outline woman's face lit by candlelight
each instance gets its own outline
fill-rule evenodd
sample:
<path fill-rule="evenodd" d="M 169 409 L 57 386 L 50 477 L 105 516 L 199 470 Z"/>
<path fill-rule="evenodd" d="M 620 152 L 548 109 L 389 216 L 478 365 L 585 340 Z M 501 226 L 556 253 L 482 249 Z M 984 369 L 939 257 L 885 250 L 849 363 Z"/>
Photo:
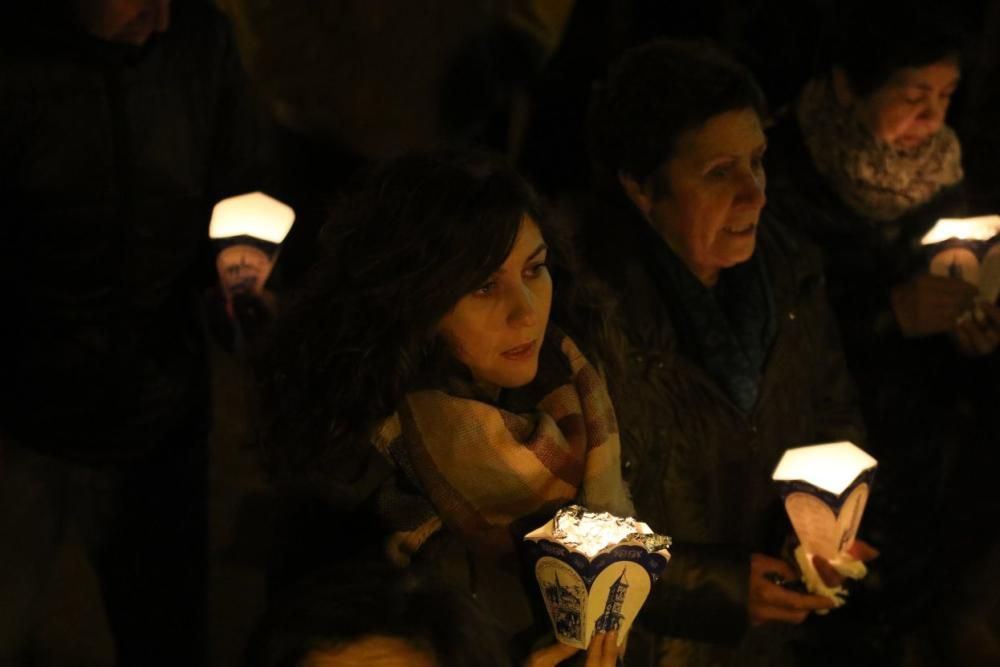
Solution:
<path fill-rule="evenodd" d="M 956 58 L 948 58 L 925 66 L 900 68 L 894 72 L 887 82 L 865 97 L 855 95 L 846 73 L 841 68 L 833 68 L 834 89 L 838 102 L 845 107 L 854 106 L 862 122 L 877 138 L 899 150 L 914 150 L 940 130 L 944 123 L 947 110 L 960 78 L 960 69 Z"/>
<path fill-rule="evenodd" d="M 469 369 L 477 383 L 489 390 L 518 387 L 530 383 L 537 373 L 539 352 L 544 338 L 552 302 L 553 284 L 546 265 L 547 248 L 537 225 L 530 217 L 524 217 L 511 252 L 502 265 L 481 287 L 463 297 L 442 320 L 438 326 L 438 332 L 446 342 L 457 359 Z"/>
<path fill-rule="evenodd" d="M 644 184 L 624 175 L 621 179 L 625 192 L 641 213 L 697 278 L 707 285 L 714 285 L 721 270 L 748 260 L 754 253 L 758 221 L 766 200 L 763 156 L 766 149 L 766 139 L 757 113 L 750 108 L 723 112 L 707 119 L 703 124 L 679 135 L 673 155 Z"/>

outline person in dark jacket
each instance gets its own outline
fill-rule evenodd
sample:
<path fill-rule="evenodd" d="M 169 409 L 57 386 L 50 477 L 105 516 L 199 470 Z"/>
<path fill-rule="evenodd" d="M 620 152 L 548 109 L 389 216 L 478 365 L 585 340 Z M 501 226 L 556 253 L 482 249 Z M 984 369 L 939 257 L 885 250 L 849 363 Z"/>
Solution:
<path fill-rule="evenodd" d="M 299 298 L 283 313 L 263 365 L 264 446 L 270 470 L 289 492 L 326 503 L 328 518 L 300 531 L 299 541 L 327 537 L 326 550 L 301 549 L 308 557 L 284 568 L 286 582 L 324 562 L 366 549 L 400 567 L 413 566 L 468 593 L 486 613 L 511 659 L 528 658 L 538 640 L 551 642 L 551 630 L 534 575 L 521 562 L 519 545 L 525 533 L 545 523 L 561 505 L 575 500 L 597 509 L 630 516 L 632 507 L 621 475 L 617 424 L 603 378 L 581 350 L 601 349 L 585 336 L 602 320 L 596 306 L 581 298 L 555 228 L 542 214 L 530 188 L 509 166 L 490 156 L 445 153 L 404 157 L 382 168 L 332 212 L 318 263 Z"/>
<path fill-rule="evenodd" d="M 959 139 L 944 119 L 959 81 L 965 37 L 947 12 L 916 12 L 891 3 L 877 9 L 867 4 L 836 25 L 838 37 L 822 72 L 805 86 L 790 112 L 770 132 L 769 209 L 822 247 L 832 306 L 843 334 L 847 362 L 858 383 L 871 449 L 882 464 L 868 516 L 871 540 L 881 550 L 884 581 L 879 617 L 858 620 L 891 662 L 903 650 L 900 641 L 923 642 L 928 633 L 916 629 L 927 624 L 936 632 L 951 620 L 933 620 L 933 609 L 955 610 L 961 582 L 952 573 L 966 570 L 986 553 L 997 531 L 985 529 L 998 509 L 981 490 L 996 459 L 997 348 L 1000 343 L 1000 309 L 993 303 L 978 301 L 977 288 L 959 277 L 930 274 L 928 253 L 919 243 L 938 219 L 993 211 L 969 211 L 962 190 L 963 172 Z"/>
<path fill-rule="evenodd" d="M 19 665 L 32 658 L 85 665 L 90 658 L 75 649 L 106 610 L 119 665 L 202 664 L 206 563 L 206 439 L 209 419 L 208 378 L 199 296 L 214 278 L 207 236 L 210 208 L 220 198 L 258 188 L 260 129 L 227 25 L 207 4 L 194 2 L 81 0 L 21 6 L 21 15 L 2 22 L 4 49 L 0 62 L 0 187 L 4 202 L 0 235 L 6 319 L 0 338 L 3 369 L 0 425 L 0 663 Z M 52 625 L 56 609 L 86 587 L 58 578 L 64 551 L 80 554 L 70 571 L 96 571 L 101 599 L 81 604 L 66 623 L 77 631 L 48 641 L 38 627 Z"/>
<path fill-rule="evenodd" d="M 588 262 L 621 299 L 620 313 L 628 343 L 625 397 L 618 403 L 623 439 L 623 465 L 640 517 L 675 539 L 674 557 L 664 577 L 654 589 L 638 622 L 662 639 L 652 651 L 658 664 L 786 664 L 793 659 L 786 641 L 792 627 L 831 603 L 825 598 L 784 589 L 769 578 L 795 579 L 798 575 L 781 554 L 791 529 L 769 477 L 787 447 L 836 440 L 863 441 L 863 431 L 824 287 L 817 251 L 761 212 L 765 203 L 763 98 L 748 72 L 708 44 L 662 41 L 630 50 L 612 67 L 605 83 L 596 90 L 590 119 L 593 157 L 607 193 L 582 228 Z"/>

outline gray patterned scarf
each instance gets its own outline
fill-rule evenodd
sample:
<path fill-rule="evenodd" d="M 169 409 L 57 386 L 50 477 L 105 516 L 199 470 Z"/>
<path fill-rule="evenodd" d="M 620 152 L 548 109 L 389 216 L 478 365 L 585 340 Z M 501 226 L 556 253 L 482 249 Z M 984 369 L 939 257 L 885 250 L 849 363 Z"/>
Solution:
<path fill-rule="evenodd" d="M 808 150 L 816 167 L 847 206 L 861 215 L 882 222 L 893 221 L 907 212 L 929 201 L 941 190 L 958 182 L 963 178 L 960 144 L 953 130 L 947 125 L 916 149 L 898 150 L 874 137 L 850 109 L 843 109 L 836 100 L 829 80 L 824 78 L 811 81 L 806 85 L 797 104 L 796 115 Z"/>

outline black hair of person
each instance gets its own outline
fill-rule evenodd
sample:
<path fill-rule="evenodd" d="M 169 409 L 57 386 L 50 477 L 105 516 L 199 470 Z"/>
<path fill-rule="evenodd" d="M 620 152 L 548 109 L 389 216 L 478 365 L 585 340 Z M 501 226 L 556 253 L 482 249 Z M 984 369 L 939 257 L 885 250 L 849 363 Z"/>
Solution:
<path fill-rule="evenodd" d="M 588 138 L 598 186 L 618 190 L 618 174 L 625 174 L 642 183 L 673 156 L 679 137 L 684 133 L 702 126 L 709 119 L 724 112 L 751 109 L 764 121 L 767 113 L 764 96 L 750 71 L 708 41 L 659 40 L 630 49 L 611 65 L 606 80 L 594 87 L 588 122 Z"/>
<path fill-rule="evenodd" d="M 834 34 L 829 38 L 830 52 L 823 60 L 825 67 L 839 66 L 844 70 L 855 93 L 862 97 L 866 97 L 888 82 L 895 72 L 906 67 L 921 67 L 952 58 L 961 66 L 968 40 L 967 31 L 961 18 L 948 3 L 927 3 L 927 7 L 893 0 L 885 2 L 860 2 L 855 0 L 837 8 L 838 13 L 829 23 Z"/>

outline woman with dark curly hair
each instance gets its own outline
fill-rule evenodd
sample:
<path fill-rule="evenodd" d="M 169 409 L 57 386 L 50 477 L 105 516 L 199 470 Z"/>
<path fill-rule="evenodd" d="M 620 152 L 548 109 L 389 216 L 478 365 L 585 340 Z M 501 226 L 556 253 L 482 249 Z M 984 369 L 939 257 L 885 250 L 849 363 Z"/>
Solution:
<path fill-rule="evenodd" d="M 523 573 L 515 549 L 524 533 L 549 519 L 557 508 L 573 500 L 623 515 L 634 511 L 621 475 L 617 423 L 602 374 L 588 359 L 609 359 L 598 301 L 585 299 L 557 231 L 545 216 L 529 186 L 505 164 L 487 156 L 444 154 L 403 158 L 384 168 L 335 210 L 324 236 L 324 249 L 305 291 L 284 315 L 271 345 L 263 399 L 270 412 L 263 425 L 268 462 L 279 478 L 310 490 L 357 525 L 369 526 L 388 559 L 400 566 L 414 565 L 467 589 L 497 626 L 515 658 L 522 659 L 548 630 L 534 578 Z M 340 524 L 317 527 L 339 532 L 346 548 L 357 549 L 358 533 L 345 534 Z"/>

